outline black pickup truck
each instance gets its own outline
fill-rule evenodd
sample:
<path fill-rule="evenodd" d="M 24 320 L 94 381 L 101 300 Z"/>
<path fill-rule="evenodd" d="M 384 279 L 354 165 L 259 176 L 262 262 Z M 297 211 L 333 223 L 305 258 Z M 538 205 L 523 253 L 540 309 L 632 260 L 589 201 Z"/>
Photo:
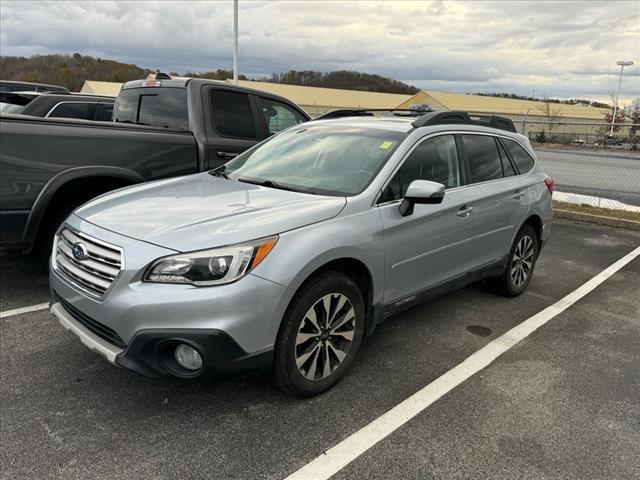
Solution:
<path fill-rule="evenodd" d="M 217 167 L 263 139 L 292 125 L 306 121 L 310 118 L 300 107 L 281 97 L 221 82 L 200 79 L 168 80 L 135 80 L 124 85 L 116 101 L 112 122 L 93 122 L 69 119 L 36 118 L 18 115 L 0 116 L 0 247 L 20 249 L 27 253 L 37 249 L 44 259 L 48 257 L 52 237 L 58 226 L 72 210 L 92 198 L 108 191 L 141 182 L 203 171 Z"/>

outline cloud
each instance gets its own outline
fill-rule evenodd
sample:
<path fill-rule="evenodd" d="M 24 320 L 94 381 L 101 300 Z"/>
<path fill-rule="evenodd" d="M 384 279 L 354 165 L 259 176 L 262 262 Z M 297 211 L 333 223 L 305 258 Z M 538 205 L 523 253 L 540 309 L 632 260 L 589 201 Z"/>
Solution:
<path fill-rule="evenodd" d="M 408 82 L 423 88 L 457 91 L 505 91 L 523 94 L 535 93 L 561 97 L 582 96 L 606 99 L 609 91 L 617 88 L 618 71 L 616 59 L 633 59 L 637 65 L 626 70 L 622 96 L 627 100 L 640 95 L 640 57 L 640 5 L 636 2 L 445 2 L 360 2 L 308 1 L 254 2 L 240 0 L 240 65 L 242 73 L 258 77 L 292 69 L 334 70 L 348 69 L 380 74 Z M 0 52 L 4 55 L 24 55 L 79 52 L 169 71 L 203 71 L 231 67 L 232 29 L 232 2 L 14 2 L 3 0 L 0 9 Z"/>

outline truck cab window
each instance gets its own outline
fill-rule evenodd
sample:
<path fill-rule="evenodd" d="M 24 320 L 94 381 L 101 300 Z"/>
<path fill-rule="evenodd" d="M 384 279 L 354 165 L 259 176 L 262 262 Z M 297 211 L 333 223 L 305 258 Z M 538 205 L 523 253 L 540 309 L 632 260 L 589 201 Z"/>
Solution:
<path fill-rule="evenodd" d="M 112 119 L 116 122 L 140 124 L 175 130 L 189 130 L 187 99 L 186 88 L 158 87 L 156 88 L 134 88 L 122 90 L 119 95 L 114 108 Z"/>
<path fill-rule="evenodd" d="M 213 90 L 211 94 L 213 127 L 222 136 L 239 138 L 256 139 L 256 132 L 254 119 L 249 101 L 249 97 L 247 94 L 221 90 Z"/>

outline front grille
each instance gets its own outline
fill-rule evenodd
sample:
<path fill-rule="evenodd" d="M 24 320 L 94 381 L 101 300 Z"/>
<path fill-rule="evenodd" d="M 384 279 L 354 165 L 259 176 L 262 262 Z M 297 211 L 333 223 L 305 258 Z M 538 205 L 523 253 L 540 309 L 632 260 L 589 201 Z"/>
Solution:
<path fill-rule="evenodd" d="M 119 248 L 93 238 L 81 233 L 65 228 L 58 235 L 56 245 L 54 268 L 66 276 L 85 291 L 95 297 L 102 297 L 115 280 L 122 268 L 122 254 Z M 73 252 L 74 245 L 83 245 L 86 258 L 78 259 Z"/>
<path fill-rule="evenodd" d="M 71 316 L 89 330 L 106 341 L 120 348 L 125 348 L 126 344 L 116 332 L 108 327 L 94 320 L 76 308 L 55 292 L 53 292 L 55 298 Z"/>

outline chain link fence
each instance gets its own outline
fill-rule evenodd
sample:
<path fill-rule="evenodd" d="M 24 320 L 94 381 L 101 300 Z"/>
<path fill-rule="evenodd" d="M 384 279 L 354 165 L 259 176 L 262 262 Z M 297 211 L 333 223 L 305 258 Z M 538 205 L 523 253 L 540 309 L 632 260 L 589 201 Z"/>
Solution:
<path fill-rule="evenodd" d="M 640 220 L 640 124 L 615 124 L 611 135 L 611 123 L 587 123 L 548 121 L 533 121 L 519 120 L 514 122 L 518 132 L 528 137 L 546 172 L 554 178 L 556 186 L 555 200 L 560 208 L 566 208 L 594 214 L 605 214 L 619 218 Z"/>

